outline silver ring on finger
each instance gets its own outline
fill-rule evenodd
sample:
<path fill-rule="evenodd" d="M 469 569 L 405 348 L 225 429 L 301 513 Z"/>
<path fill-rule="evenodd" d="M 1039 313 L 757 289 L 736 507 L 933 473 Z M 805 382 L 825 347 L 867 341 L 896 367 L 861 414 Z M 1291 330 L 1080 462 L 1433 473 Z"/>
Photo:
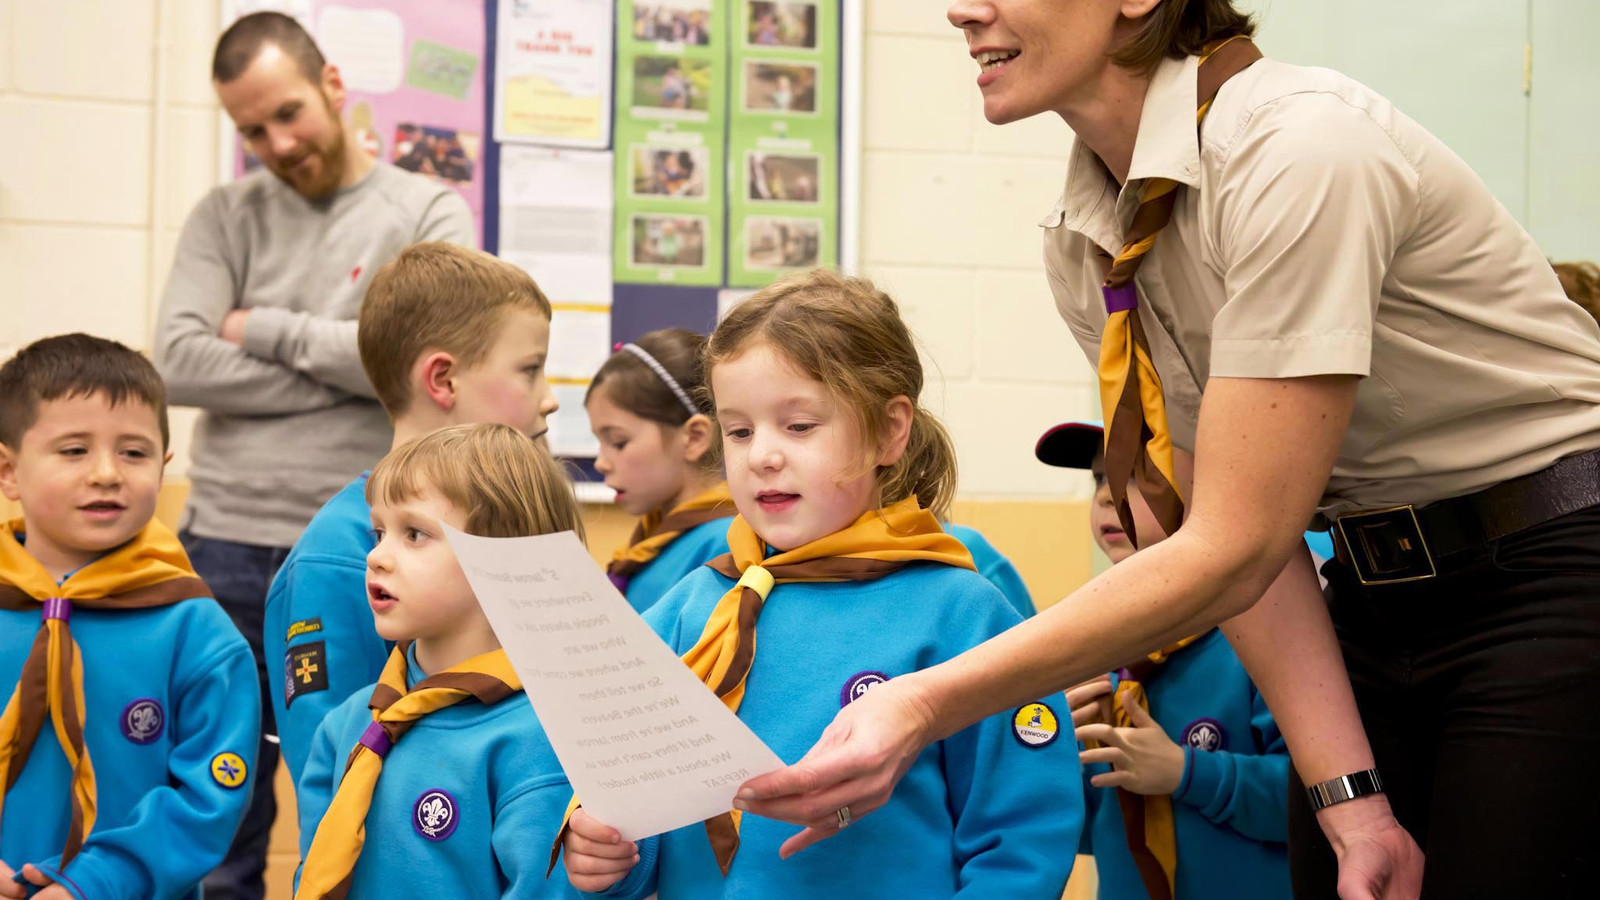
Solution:
<path fill-rule="evenodd" d="M 838 827 L 841 830 L 847 827 L 854 821 L 849 807 L 846 805 L 836 811 L 836 816 Z"/>

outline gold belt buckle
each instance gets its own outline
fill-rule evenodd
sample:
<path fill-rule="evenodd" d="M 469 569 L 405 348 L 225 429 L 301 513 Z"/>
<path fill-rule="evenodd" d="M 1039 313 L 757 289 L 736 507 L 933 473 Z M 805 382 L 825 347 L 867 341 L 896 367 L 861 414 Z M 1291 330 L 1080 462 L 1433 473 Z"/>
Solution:
<path fill-rule="evenodd" d="M 1437 571 L 1413 505 L 1407 505 L 1340 515 L 1335 522 L 1359 581 L 1363 586 L 1380 586 L 1424 580 L 1436 577 Z"/>

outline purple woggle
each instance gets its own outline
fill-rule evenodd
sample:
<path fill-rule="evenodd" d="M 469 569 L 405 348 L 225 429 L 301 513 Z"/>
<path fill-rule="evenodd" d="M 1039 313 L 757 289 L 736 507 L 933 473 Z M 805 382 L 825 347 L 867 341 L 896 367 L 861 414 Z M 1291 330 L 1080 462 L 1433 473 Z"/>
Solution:
<path fill-rule="evenodd" d="M 386 756 L 392 747 L 392 742 L 381 724 L 373 721 L 367 728 L 359 740 L 360 744 L 366 747 L 381 758 Z"/>
<path fill-rule="evenodd" d="M 59 620 L 65 622 L 70 621 L 72 605 L 68 599 L 57 597 L 44 599 L 41 616 L 42 620 Z"/>
<path fill-rule="evenodd" d="M 1124 311 L 1136 309 L 1138 305 L 1138 296 L 1135 284 L 1131 282 L 1118 287 L 1102 286 L 1102 291 L 1106 308 L 1108 315 Z"/>
<path fill-rule="evenodd" d="M 608 573 L 607 577 L 619 592 L 625 593 L 631 579 L 629 577 L 611 574 Z"/>

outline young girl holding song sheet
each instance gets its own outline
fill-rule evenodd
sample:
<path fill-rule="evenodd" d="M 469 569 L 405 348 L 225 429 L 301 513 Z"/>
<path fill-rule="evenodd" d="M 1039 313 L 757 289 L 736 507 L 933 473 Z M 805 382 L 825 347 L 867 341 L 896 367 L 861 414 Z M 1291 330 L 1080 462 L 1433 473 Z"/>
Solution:
<path fill-rule="evenodd" d="M 584 399 L 591 426 L 600 446 L 595 465 L 626 511 L 641 518 L 626 546 L 619 548 L 607 568 L 608 574 L 636 610 L 645 611 L 687 574 L 728 550 L 727 529 L 735 510 L 724 481 L 716 436 L 704 395 L 703 336 L 681 328 L 649 332 L 634 342 L 621 345 L 596 374 Z"/>
<path fill-rule="evenodd" d="M 740 718 L 785 761 L 797 761 L 841 709 L 880 683 L 954 656 L 1021 621 L 997 589 L 975 571 L 971 556 L 938 522 L 955 489 L 955 452 L 943 427 L 918 404 L 923 368 L 894 301 L 866 281 L 819 270 L 784 278 L 734 309 L 710 339 L 706 360 L 737 516 L 728 530 L 731 552 L 686 577 L 645 618 Z M 565 863 L 574 887 L 632 900 L 658 891 L 660 899 L 857 896 L 1059 898 L 1084 819 L 1080 770 L 1062 699 L 1051 698 L 981 722 L 906 759 L 905 781 L 881 809 L 819 809 L 811 828 L 852 832 L 784 862 L 779 848 L 796 833 L 788 825 L 735 812 L 634 844 L 577 808 L 564 837 Z"/>
<path fill-rule="evenodd" d="M 534 440 L 507 426 L 484 424 L 440 429 L 395 449 L 373 469 L 366 488 L 377 544 L 368 556 L 367 587 L 378 634 L 397 645 L 377 684 L 359 691 L 329 713 L 318 729 L 298 787 L 303 865 L 297 879 L 296 900 L 467 897 L 567 898 L 572 892 L 561 876 L 545 879 L 549 847 L 571 788 L 441 529 L 444 524 L 477 536 L 510 537 L 573 530 L 583 534 L 579 509 L 557 463 Z"/>

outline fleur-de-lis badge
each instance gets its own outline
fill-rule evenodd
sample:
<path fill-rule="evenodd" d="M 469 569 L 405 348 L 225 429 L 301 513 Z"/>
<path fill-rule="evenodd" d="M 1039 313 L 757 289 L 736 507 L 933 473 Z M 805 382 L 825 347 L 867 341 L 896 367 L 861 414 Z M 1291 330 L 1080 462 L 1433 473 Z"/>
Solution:
<path fill-rule="evenodd" d="M 152 698 L 140 698 L 129 703 L 124 709 L 121 717 L 120 726 L 123 735 L 132 742 L 138 744 L 148 744 L 154 742 L 162 732 L 164 724 L 164 714 L 160 703 Z"/>
<path fill-rule="evenodd" d="M 436 841 L 442 840 L 450 836 L 456 828 L 458 807 L 454 798 L 446 791 L 435 789 L 424 792 L 416 802 L 413 815 L 413 825 L 418 834 L 429 840 Z"/>

